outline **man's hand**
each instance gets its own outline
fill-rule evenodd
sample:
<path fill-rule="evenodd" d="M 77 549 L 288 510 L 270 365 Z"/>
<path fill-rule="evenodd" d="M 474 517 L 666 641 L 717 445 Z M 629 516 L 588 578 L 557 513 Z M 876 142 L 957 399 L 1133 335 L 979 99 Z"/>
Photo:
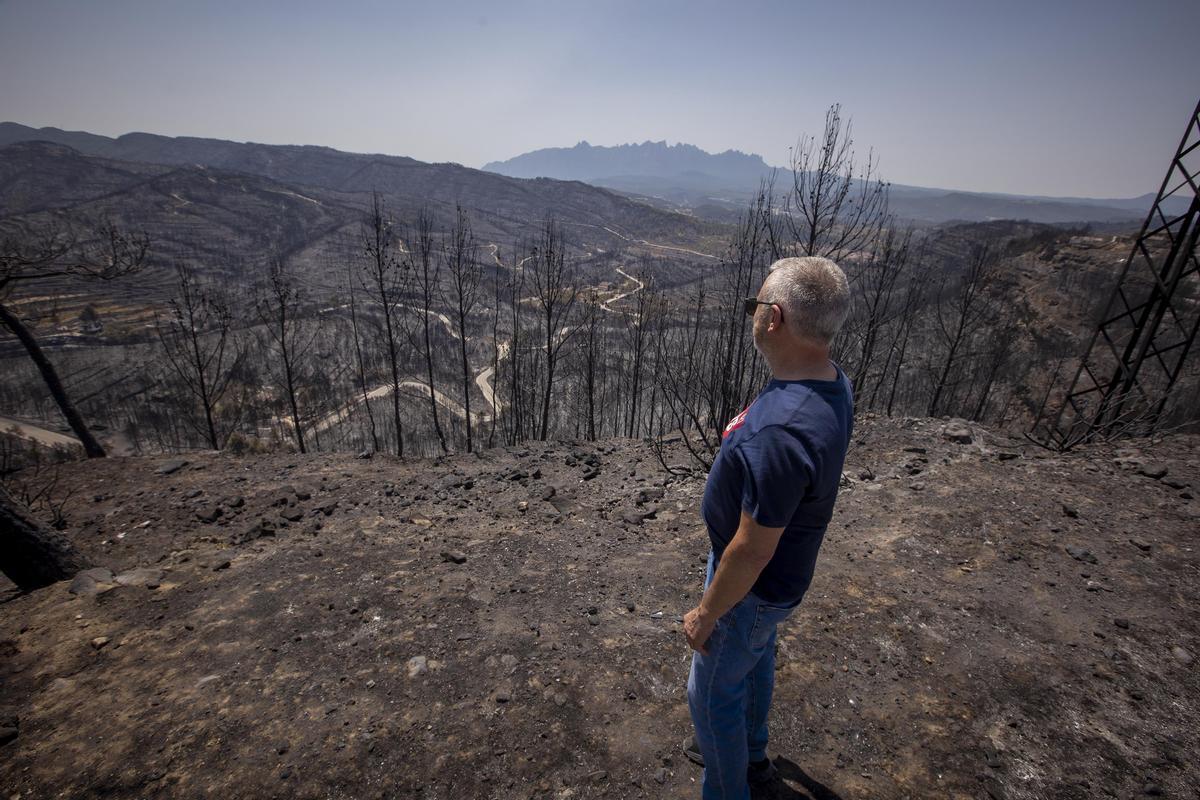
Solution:
<path fill-rule="evenodd" d="M 716 624 L 716 619 L 710 619 L 703 614 L 699 606 L 684 614 L 683 621 L 683 628 L 685 636 L 690 647 L 703 655 L 708 655 L 708 651 L 705 646 Z"/>
<path fill-rule="evenodd" d="M 706 644 L 719 618 L 745 597 L 773 556 L 785 528 L 770 528 L 760 525 L 743 510 L 738 529 L 723 555 L 699 605 L 683 617 L 684 635 L 692 649 L 704 655 L 708 655 Z"/>

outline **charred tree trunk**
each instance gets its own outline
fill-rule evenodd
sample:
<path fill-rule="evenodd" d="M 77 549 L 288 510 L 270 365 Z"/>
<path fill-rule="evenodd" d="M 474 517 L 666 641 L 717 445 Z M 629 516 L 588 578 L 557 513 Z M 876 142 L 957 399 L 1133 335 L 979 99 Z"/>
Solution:
<path fill-rule="evenodd" d="M 11 495 L 7 488 L 0 484 L 0 570 L 23 591 L 30 591 L 71 577 L 77 572 L 91 565 L 74 547 L 66 536 L 38 521 L 27 507 Z"/>
<path fill-rule="evenodd" d="M 55 369 L 30 332 L 17 317 L 2 304 L 0 304 L 0 320 L 19 339 L 31 358 L 37 366 L 51 393 L 67 421 L 81 443 L 88 458 L 105 457 L 106 453 L 92 434 L 68 397 Z"/>
<path fill-rule="evenodd" d="M 356 312 L 354 282 L 352 278 L 348 283 L 352 325 L 359 380 L 364 405 L 368 416 L 373 452 L 379 452 L 379 444 L 376 426 L 370 403 L 370 398 L 367 386 L 366 372 Z"/>
<path fill-rule="evenodd" d="M 448 448 L 439 417 L 432 357 L 431 329 L 430 318 L 433 313 L 433 295 L 439 285 L 439 269 L 434 257 L 434 226 L 432 214 L 426 206 L 417 213 L 416 232 L 414 242 L 416 258 L 420 268 L 414 271 L 420 293 L 421 307 L 423 319 L 423 354 L 425 362 L 431 415 L 434 429 L 443 453 L 448 453 Z"/>

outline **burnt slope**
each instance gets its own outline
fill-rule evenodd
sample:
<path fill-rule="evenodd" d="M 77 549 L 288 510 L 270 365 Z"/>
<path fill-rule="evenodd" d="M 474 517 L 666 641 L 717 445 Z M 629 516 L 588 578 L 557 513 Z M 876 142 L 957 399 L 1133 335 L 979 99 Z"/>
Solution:
<path fill-rule="evenodd" d="M 46 129 L 34 130 L 6 122 L 0 137 L 0 168 L 23 147 L 56 143 L 59 153 L 65 146 L 107 163 L 154 164 L 193 169 L 201 167 L 256 176 L 287 185 L 356 196 L 356 205 L 365 208 L 372 190 L 384 195 L 396 213 L 408 217 L 424 204 L 447 218 L 457 203 L 469 209 L 480 224 L 498 227 L 507 243 L 532 232 L 548 213 L 565 223 L 591 228 L 586 235 L 606 241 L 617 239 L 603 234 L 603 226 L 613 226 L 639 238 L 656 237 L 679 243 L 693 242 L 712 228 L 688 216 L 652 208 L 611 191 L 575 181 L 521 180 L 448 163 L 431 164 L 400 156 L 348 153 L 320 146 L 270 145 L 191 137 L 170 137 L 135 132 L 113 139 Z M 53 203 L 56 182 L 44 188 Z M 19 211 L 0 204 L 0 216 Z M 47 142 L 28 141 L 43 136 Z"/>
<path fill-rule="evenodd" d="M 0 627 L 0 704 L 15 715 L 18 734 L 0 749 L 0 783 L 23 796 L 193 797 L 200 795 L 279 797 L 697 796 L 699 773 L 677 750 L 689 728 L 684 691 L 688 657 L 678 618 L 697 599 L 707 545 L 697 514 L 703 476 L 669 477 L 642 443 L 614 441 L 590 445 L 548 444 L 407 463 L 384 457 L 190 455 L 182 470 L 159 475 L 164 458 L 115 459 L 71 465 L 64 478 L 71 535 L 89 555 L 117 571 L 151 566 L 150 582 L 75 596 L 64 583 L 5 602 Z M 1053 455 L 977 429 L 970 445 L 945 440 L 938 420 L 860 420 L 845 482 L 809 597 L 781 630 L 772 748 L 838 797 L 1130 797 L 1151 786 L 1178 797 L 1200 780 L 1192 754 L 1200 747 L 1195 656 L 1199 651 L 1195 490 L 1200 474 L 1195 437 Z"/>

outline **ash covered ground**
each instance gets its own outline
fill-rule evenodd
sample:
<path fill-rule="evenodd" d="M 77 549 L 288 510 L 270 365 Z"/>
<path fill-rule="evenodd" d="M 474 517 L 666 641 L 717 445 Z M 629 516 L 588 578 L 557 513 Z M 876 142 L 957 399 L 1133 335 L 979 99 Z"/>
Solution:
<path fill-rule="evenodd" d="M 0 781 L 5 797 L 509 798 L 698 797 L 700 773 L 679 751 L 690 728 L 684 688 L 690 658 L 679 619 L 699 598 L 708 543 L 698 512 L 704 475 L 668 473 L 647 443 L 612 439 L 601 443 L 545 443 L 418 461 L 333 455 L 236 456 L 211 452 L 172 458 L 116 458 L 70 464 L 61 476 L 70 538 L 102 569 L 0 603 Z M 859 419 L 840 497 L 807 598 L 780 630 L 771 748 L 786 780 L 771 796 L 829 798 L 993 798 L 1192 797 L 1200 778 L 1198 555 L 1200 457 L 1194 435 L 1103 445 L 1059 455 L 973 425 L 967 442 L 948 438 L 945 420 L 878 420 Z M 664 453 L 668 465 L 690 465 L 678 442 Z"/>

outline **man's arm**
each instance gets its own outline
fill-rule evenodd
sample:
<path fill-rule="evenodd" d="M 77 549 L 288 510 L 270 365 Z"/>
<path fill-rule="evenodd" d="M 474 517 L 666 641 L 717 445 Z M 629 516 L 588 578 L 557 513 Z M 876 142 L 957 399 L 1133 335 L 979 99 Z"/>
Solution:
<path fill-rule="evenodd" d="M 699 605 L 684 616 L 684 632 L 690 646 L 707 656 L 705 645 L 718 619 L 745 597 L 773 556 L 784 529 L 763 527 L 742 510 L 738 529 L 723 553 L 712 580 Z"/>

